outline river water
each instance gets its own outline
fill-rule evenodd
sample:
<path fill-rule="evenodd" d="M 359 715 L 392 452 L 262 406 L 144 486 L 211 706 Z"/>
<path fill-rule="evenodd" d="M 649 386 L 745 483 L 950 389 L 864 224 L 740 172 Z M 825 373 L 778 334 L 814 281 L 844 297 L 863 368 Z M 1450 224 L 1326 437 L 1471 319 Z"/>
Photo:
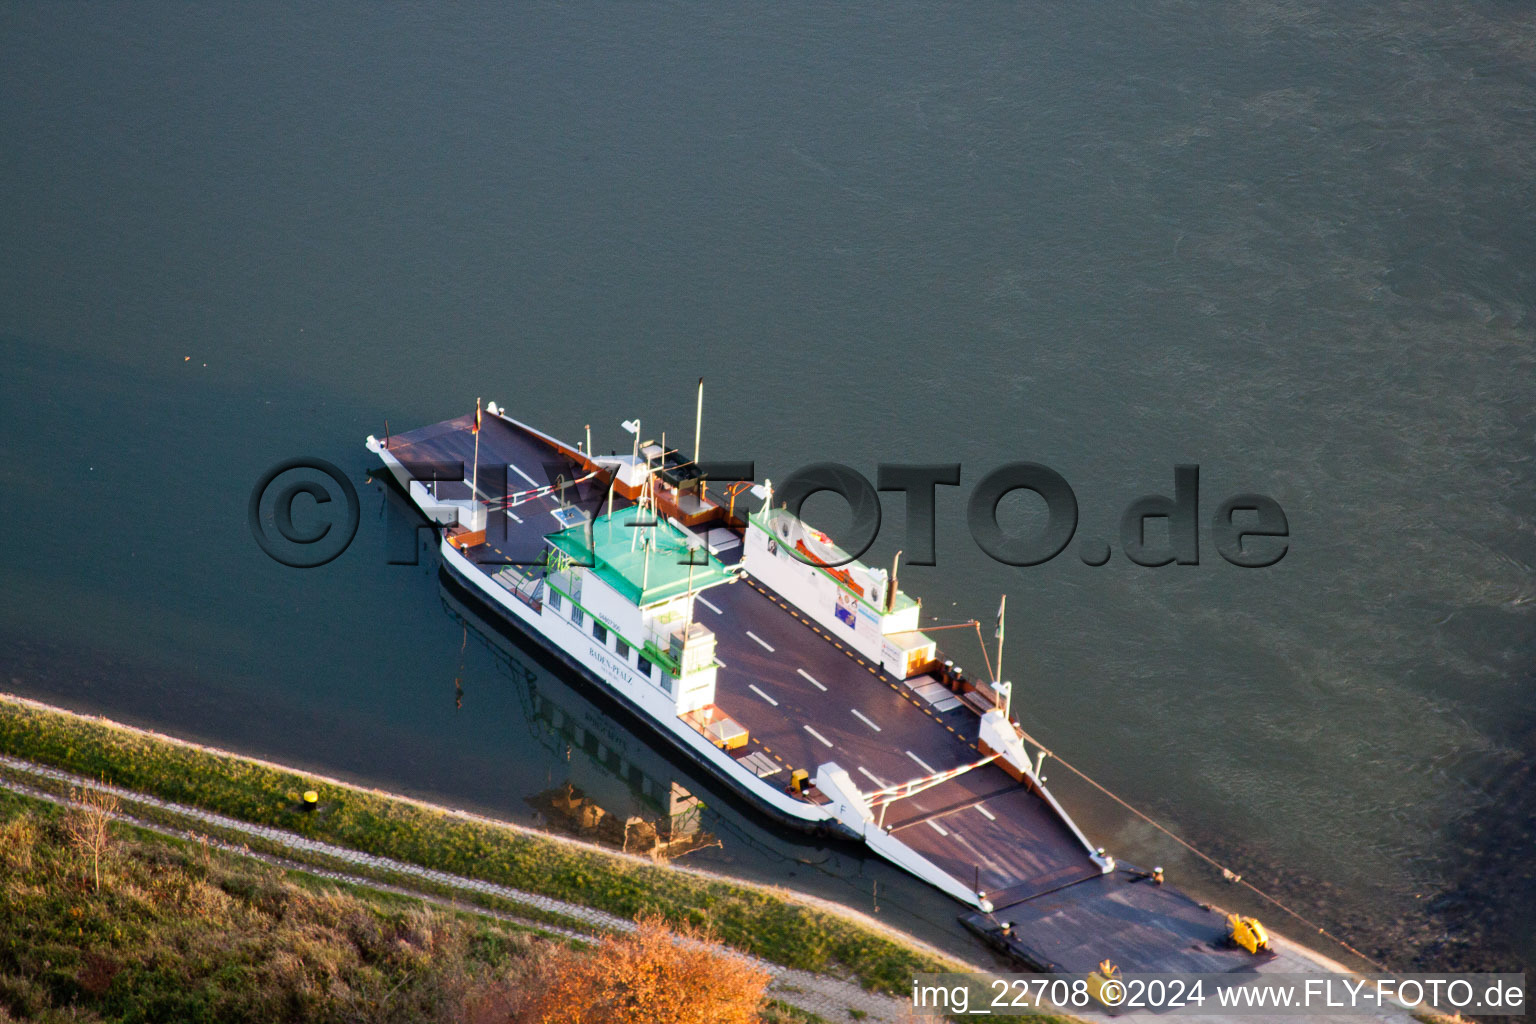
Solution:
<path fill-rule="evenodd" d="M 573 782 L 612 813 L 656 816 L 655 787 L 679 783 L 704 800 L 703 827 L 720 841 L 690 860 L 827 894 L 975 956 L 947 904 L 890 869 L 778 834 L 658 752 L 444 589 L 429 551 L 414 568 L 386 564 L 385 502 L 360 441 L 470 411 L 479 396 L 548 431 L 618 449 L 627 417 L 691 443 L 695 378 L 707 377 L 703 454 L 754 460 L 770 478 L 831 458 L 874 478 L 879 462 L 961 462 L 962 486 L 939 490 L 937 565 L 902 574 L 935 623 L 990 617 L 1009 594 L 1007 665 L 1026 727 L 1111 789 L 1295 908 L 1392 966 L 1486 967 L 1532 963 L 1536 836 L 1536 372 L 1536 18 L 1527 4 L 1408 1 L 1380 4 L 775 5 L 750 11 L 702 4 L 262 9 L 9 4 L 0 9 L 0 478 L 9 526 L 0 542 L 0 678 L 12 691 L 526 821 L 532 795 Z M 248 492 L 269 465 L 302 454 L 333 460 L 360 484 L 363 525 L 347 554 L 319 570 L 286 569 L 260 553 L 246 525 Z M 1067 552 L 1032 569 L 994 563 L 969 538 L 964 503 L 983 474 L 1018 459 L 1051 465 L 1077 492 L 1081 538 L 1117 547 L 1102 568 Z M 1058 767 L 1050 780 L 1093 837 L 1117 854 L 1306 937 Z M 1179 463 L 1200 464 L 1201 564 L 1141 568 L 1118 551 L 1120 510 L 1141 494 L 1170 494 Z M 1286 511 L 1290 549 L 1275 567 L 1239 570 L 1217 555 L 1208 520 L 1226 496 L 1268 494 Z M 899 495 L 888 495 L 876 563 L 909 544 Z M 1008 529 L 1030 530 L 1040 513 L 1017 496 L 999 510 Z M 847 514 L 821 496 L 806 511 L 835 532 Z M 968 668 L 982 655 L 959 631 L 940 635 Z"/>

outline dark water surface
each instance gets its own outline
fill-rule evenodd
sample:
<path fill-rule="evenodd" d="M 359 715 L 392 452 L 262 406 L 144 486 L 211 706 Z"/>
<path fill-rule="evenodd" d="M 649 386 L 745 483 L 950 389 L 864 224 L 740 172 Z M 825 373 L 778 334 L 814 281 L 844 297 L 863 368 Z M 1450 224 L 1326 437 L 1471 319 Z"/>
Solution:
<path fill-rule="evenodd" d="M 383 507 L 361 438 L 466 413 L 479 395 L 550 431 L 616 449 L 626 417 L 691 441 L 693 380 L 708 377 L 704 451 L 779 478 L 807 462 L 961 461 L 964 487 L 940 492 L 938 567 L 903 574 L 937 621 L 991 616 L 1000 590 L 1010 594 L 1009 666 L 1025 725 L 1113 789 L 1392 966 L 1531 964 L 1536 893 L 1536 365 L 1536 18 L 1527 4 L 1414 1 L 1388 4 L 776 5 L 752 12 L 706 5 L 514 5 L 511 10 L 207 9 L 150 5 L 0 5 L 0 480 L 9 526 L 0 542 L 0 670 L 9 690 L 528 821 L 532 794 L 573 780 L 624 813 L 653 814 L 635 774 L 699 791 L 720 846 L 693 859 L 843 899 L 975 955 L 951 923 L 955 908 L 889 868 L 778 835 L 664 758 L 443 590 L 431 554 L 415 568 L 385 566 Z M 1260 490 L 1282 503 L 1294 536 L 1279 566 L 1246 572 L 1223 563 L 1206 533 L 1199 567 L 1084 566 L 1073 549 L 1041 568 L 1011 569 L 981 555 L 964 529 L 965 496 L 987 470 L 1018 458 L 1048 463 L 1071 480 L 1083 510 L 1079 537 L 1118 543 L 1118 511 L 1140 494 L 1171 491 L 1174 463 L 1200 463 L 1203 519 L 1230 493 Z M 248 490 L 273 462 L 308 453 L 346 466 L 363 490 L 363 526 L 350 552 L 322 570 L 287 570 L 260 554 L 245 525 Z M 1243 896 L 1058 768 L 1051 780 L 1097 841 L 1231 905 Z M 610 732 L 591 752 L 555 726 L 545 706 Z M 905 545 L 900 500 L 890 501 L 875 560 Z M 947 633 L 962 664 L 980 664 L 974 645 Z M 1010 498 L 1004 518 L 1022 529 L 1032 510 Z M 816 498 L 809 511 L 835 529 L 841 513 Z M 1279 931 L 1305 931 L 1256 906 Z"/>

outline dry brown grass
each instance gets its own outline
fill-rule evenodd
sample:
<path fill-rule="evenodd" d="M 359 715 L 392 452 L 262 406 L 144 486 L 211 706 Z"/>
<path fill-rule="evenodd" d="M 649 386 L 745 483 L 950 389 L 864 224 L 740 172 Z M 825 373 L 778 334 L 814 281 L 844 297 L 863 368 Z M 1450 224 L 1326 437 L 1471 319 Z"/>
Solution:
<path fill-rule="evenodd" d="M 110 823 L 110 803 L 75 794 L 76 805 L 60 808 L 0 791 L 0 1021 L 84 1024 L 129 1020 L 158 1024 L 253 1024 L 285 1019 L 323 1024 L 715 1024 L 804 1021 L 765 1004 L 768 975 L 743 957 L 721 951 L 703 931 L 670 929 L 658 915 L 643 917 L 635 934 L 605 939 L 585 949 L 533 938 L 500 925 L 401 899 L 312 882 L 199 845 L 135 832 Z"/>
<path fill-rule="evenodd" d="M 769 977 L 766 972 L 742 958 L 717 951 L 706 933 L 690 929 L 674 932 L 657 916 L 640 917 L 635 934 L 607 938 L 589 951 L 564 950 L 543 959 L 530 974 L 512 1013 L 511 1024 L 756 1024 Z"/>

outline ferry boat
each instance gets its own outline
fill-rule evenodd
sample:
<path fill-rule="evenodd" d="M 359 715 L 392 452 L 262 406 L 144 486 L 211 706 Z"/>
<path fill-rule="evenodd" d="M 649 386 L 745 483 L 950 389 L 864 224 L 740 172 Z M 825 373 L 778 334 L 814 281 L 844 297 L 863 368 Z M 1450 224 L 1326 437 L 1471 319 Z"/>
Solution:
<path fill-rule="evenodd" d="M 850 558 L 832 539 L 773 502 L 771 484 L 705 480 L 695 456 L 643 438 L 638 419 L 623 424 L 634 437 L 630 453 L 603 456 L 555 438 L 477 401 L 474 413 L 366 443 L 437 532 L 443 567 L 475 596 L 781 823 L 856 842 L 965 905 L 964 923 L 990 944 L 1033 969 L 1089 973 L 1107 959 L 1121 970 L 1210 972 L 1248 969 L 1271 953 L 1238 949 L 1221 914 L 1163 883 L 1162 873 L 1124 865 L 1087 838 L 1043 783 L 1044 750 L 1031 748 L 1009 706 L 1009 684 L 958 671 L 921 627 L 921 601 L 900 589 L 897 575 Z"/>

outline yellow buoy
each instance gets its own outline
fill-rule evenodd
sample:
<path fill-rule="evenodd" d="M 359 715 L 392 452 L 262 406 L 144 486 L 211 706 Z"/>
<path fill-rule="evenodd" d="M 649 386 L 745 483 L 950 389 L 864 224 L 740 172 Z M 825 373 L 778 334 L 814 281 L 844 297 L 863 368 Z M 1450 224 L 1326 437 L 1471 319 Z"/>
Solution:
<path fill-rule="evenodd" d="M 317 791 L 313 790 L 306 790 L 303 794 L 303 801 L 307 807 L 312 808 L 318 804 L 319 795 Z"/>
<path fill-rule="evenodd" d="M 1230 913 L 1227 917 L 1229 937 L 1235 944 L 1253 954 L 1269 949 L 1269 940 L 1266 930 L 1257 919 Z"/>

